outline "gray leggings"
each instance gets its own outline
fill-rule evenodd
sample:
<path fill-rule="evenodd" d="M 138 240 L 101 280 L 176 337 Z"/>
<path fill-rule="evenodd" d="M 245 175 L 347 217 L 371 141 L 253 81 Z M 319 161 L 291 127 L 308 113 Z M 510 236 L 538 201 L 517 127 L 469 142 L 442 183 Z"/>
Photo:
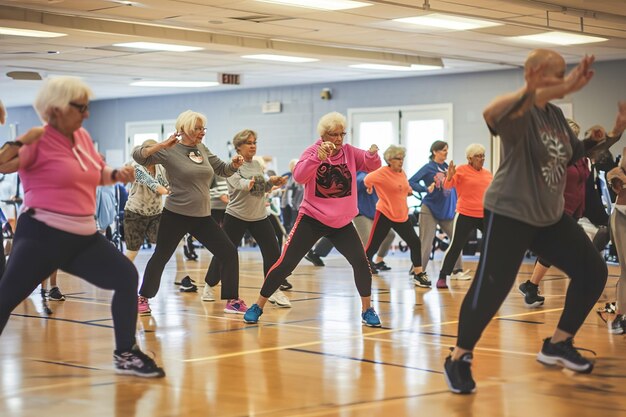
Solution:
<path fill-rule="evenodd" d="M 446 220 L 439 220 L 435 218 L 430 210 L 426 205 L 422 205 L 421 208 L 419 218 L 419 236 L 421 244 L 422 254 L 422 266 L 425 271 L 426 269 L 432 249 L 432 243 L 435 235 L 437 223 L 441 228 L 448 236 L 451 240 L 454 234 L 454 219 Z M 459 255 L 456 260 L 453 270 L 462 269 L 461 255 Z"/>
<path fill-rule="evenodd" d="M 617 286 L 617 311 L 623 314 L 626 312 L 626 235 L 626 214 L 625 214 L 616 208 L 614 208 L 611 215 L 610 220 L 611 233 L 613 237 L 620 266 L 620 277 Z"/>

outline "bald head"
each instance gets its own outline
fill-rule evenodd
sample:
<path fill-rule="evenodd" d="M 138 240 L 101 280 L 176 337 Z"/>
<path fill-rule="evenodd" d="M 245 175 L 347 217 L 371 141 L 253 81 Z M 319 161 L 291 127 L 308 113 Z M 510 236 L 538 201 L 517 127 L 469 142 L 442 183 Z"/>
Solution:
<path fill-rule="evenodd" d="M 536 49 L 530 52 L 525 62 L 525 69 L 536 67 L 540 65 L 546 65 L 546 67 L 550 67 L 554 65 L 565 65 L 565 62 L 562 56 L 557 52 L 552 50 L 544 49 Z"/>

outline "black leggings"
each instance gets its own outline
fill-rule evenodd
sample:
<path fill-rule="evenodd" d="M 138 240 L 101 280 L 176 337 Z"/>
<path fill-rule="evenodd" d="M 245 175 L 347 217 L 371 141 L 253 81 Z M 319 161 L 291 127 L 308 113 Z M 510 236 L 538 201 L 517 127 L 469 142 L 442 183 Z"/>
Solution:
<path fill-rule="evenodd" d="M 292 272 L 304 256 L 319 239 L 324 236 L 328 238 L 339 252 L 346 258 L 353 268 L 354 278 L 357 289 L 361 297 L 369 297 L 371 293 L 371 284 L 372 278 L 368 262 L 360 239 L 352 222 L 340 228 L 332 228 L 307 215 L 299 214 L 286 242 L 279 260 L 273 265 L 266 277 L 260 293 L 263 297 L 268 298 L 278 289 L 280 285 Z"/>
<path fill-rule="evenodd" d="M 450 245 L 445 254 L 440 272 L 439 279 L 446 279 L 446 277 L 452 273 L 455 264 L 465 245 L 468 241 L 472 233 L 477 229 L 484 233 L 483 224 L 483 218 L 472 217 L 457 213 L 454 223 L 452 240 Z"/>
<path fill-rule="evenodd" d="M 129 350 L 135 343 L 135 337 L 137 314 L 137 304 L 136 291 L 138 279 L 138 273 L 133 263 L 120 252 L 100 233 L 84 236 L 69 233 L 50 227 L 34 218 L 27 212 L 19 217 L 11 253 L 5 273 L 0 281 L 0 334 L 5 327 L 11 313 L 17 305 L 32 293 L 36 287 L 54 271 L 60 269 L 68 273 L 82 278 L 100 288 L 114 291 L 111 307 L 117 350 Z"/>
<path fill-rule="evenodd" d="M 601 225 L 597 226 L 598 230 L 593 239 L 592 242 L 597 251 L 601 253 L 609 242 L 610 238 L 609 228 Z M 540 264 L 546 268 L 550 268 L 552 266 L 550 262 L 538 256 L 536 262 Z M 579 219 L 575 219 L 576 223 Z M 583 227 L 579 225 L 581 228 Z"/>
<path fill-rule="evenodd" d="M 178 214 L 164 209 L 161 218 L 155 251 L 148 262 L 139 294 L 147 298 L 153 298 L 157 293 L 160 285 L 161 277 L 165 267 L 184 235 L 189 233 L 222 262 L 222 276 L 221 299 L 238 299 L 239 270 L 237 250 L 235 246 L 222 230 L 211 216 L 201 217 L 194 217 Z M 207 275 L 205 281 L 209 280 Z"/>
<path fill-rule="evenodd" d="M 223 230 L 235 246 L 240 242 L 247 229 L 259 246 L 263 260 L 264 276 L 266 276 L 272 266 L 278 259 L 280 255 L 280 251 L 273 227 L 269 218 L 257 221 L 247 221 L 239 219 L 227 213 L 224 218 Z M 220 281 L 222 272 L 221 262 L 214 256 L 209 267 L 205 280 L 208 285 L 213 286 L 217 285 Z"/>
<path fill-rule="evenodd" d="M 413 267 L 419 267 L 422 265 L 421 258 L 421 242 L 415 231 L 413 225 L 409 219 L 403 222 L 396 222 L 392 221 L 381 212 L 377 210 L 374 218 L 369 240 L 366 247 L 366 255 L 370 262 L 389 232 L 391 227 L 395 230 L 402 240 L 404 240 L 410 249 L 410 254 Z"/>
<path fill-rule="evenodd" d="M 550 226 L 538 227 L 485 210 L 484 224 L 485 232 L 477 272 L 469 290 L 465 297 L 459 314 L 458 337 L 457 345 L 462 349 L 473 350 L 483 331 L 500 307 L 514 283 L 526 251 L 530 249 L 566 273 L 572 279 L 567 290 L 564 309 L 557 327 L 561 330 L 574 335 L 579 330 L 585 319 L 604 289 L 607 277 L 607 266 L 584 232 L 570 216 L 563 215 L 558 222 Z"/>

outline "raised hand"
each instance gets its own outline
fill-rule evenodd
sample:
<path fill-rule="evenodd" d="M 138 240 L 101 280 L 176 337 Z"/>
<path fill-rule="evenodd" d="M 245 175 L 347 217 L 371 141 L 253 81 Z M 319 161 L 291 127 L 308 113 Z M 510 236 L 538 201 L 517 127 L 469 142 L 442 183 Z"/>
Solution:
<path fill-rule="evenodd" d="M 237 169 L 243 165 L 244 161 L 244 160 L 243 156 L 239 155 L 235 155 L 232 159 L 232 166 L 236 169 Z"/>
<path fill-rule="evenodd" d="M 174 146 L 178 143 L 178 138 L 179 134 L 178 133 L 174 133 L 171 135 L 165 140 L 159 144 L 163 150 L 164 149 L 170 148 Z"/>
<path fill-rule="evenodd" d="M 269 181 L 273 186 L 279 187 L 283 185 L 287 182 L 287 178 L 285 175 L 284 177 L 278 176 L 270 176 Z"/>
<path fill-rule="evenodd" d="M 590 81 L 594 74 L 594 72 L 591 67 L 596 58 L 592 55 L 585 55 L 577 66 L 565 77 L 564 82 L 566 89 L 566 94 L 578 91 L 586 85 Z"/>
<path fill-rule="evenodd" d="M 611 136 L 614 137 L 621 135 L 626 128 L 626 101 L 620 101 L 618 104 L 618 111 L 614 127 L 611 133 Z"/>
<path fill-rule="evenodd" d="M 447 179 L 448 181 L 452 179 L 456 172 L 456 167 L 452 160 L 450 161 L 447 172 Z"/>
<path fill-rule="evenodd" d="M 332 142 L 322 142 L 318 148 L 318 158 L 322 161 L 326 160 L 330 154 L 334 151 L 336 147 L 335 146 Z"/>
<path fill-rule="evenodd" d="M 134 167 L 127 165 L 125 165 L 117 170 L 114 180 L 118 182 L 124 183 L 133 182 L 135 179 L 135 171 Z"/>

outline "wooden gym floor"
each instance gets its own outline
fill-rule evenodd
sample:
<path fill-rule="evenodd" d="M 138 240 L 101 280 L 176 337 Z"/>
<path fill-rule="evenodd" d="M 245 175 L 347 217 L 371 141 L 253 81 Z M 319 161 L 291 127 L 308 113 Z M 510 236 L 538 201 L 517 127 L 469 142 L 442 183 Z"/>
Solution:
<path fill-rule="evenodd" d="M 153 316 L 138 318 L 138 339 L 143 350 L 154 353 L 167 372 L 166 379 L 155 380 L 115 375 L 112 364 L 113 336 L 109 307 L 110 293 L 93 287 L 79 279 L 60 273 L 60 285 L 68 301 L 50 303 L 54 315 L 45 316 L 38 292 L 22 303 L 14 312 L 0 340 L 0 417 L 106 416 L 125 417 L 208 416 L 525 416 L 575 416 L 626 415 L 626 336 L 611 335 L 595 313 L 590 314 L 576 341 L 577 346 L 593 349 L 598 355 L 593 374 L 581 375 L 541 365 L 534 359 L 544 337 L 551 336 L 562 308 L 567 279 L 556 270 L 550 271 L 541 288 L 547 303 L 540 309 L 526 309 L 516 286 L 528 278 L 532 263 L 525 264 L 507 300 L 484 334 L 476 350 L 473 371 L 479 387 L 476 395 L 460 396 L 449 393 L 442 374 L 442 362 L 455 341 L 459 307 L 470 281 L 453 281 L 450 290 L 415 289 L 408 275 L 408 255 L 397 253 L 386 259 L 392 270 L 373 278 L 373 303 L 383 322 L 382 329 L 365 328 L 360 322 L 360 303 L 348 263 L 336 253 L 326 258 L 327 267 L 317 268 L 303 260 L 290 279 L 295 288 L 287 293 L 293 304 L 293 309 L 278 309 L 268 304 L 258 325 L 245 325 L 239 315 L 223 314 L 224 302 L 201 302 L 200 293 L 180 293 L 175 283 L 187 274 L 201 284 L 211 255 L 199 249 L 199 261 L 184 260 L 181 247 L 166 268 L 158 296 L 151 303 Z M 256 299 L 262 280 L 260 255 L 256 250 L 241 251 L 241 296 L 250 306 Z M 613 265 L 602 303 L 613 298 L 619 268 Z M 142 272 L 151 251 L 141 251 L 136 261 Z M 428 264 L 431 278 L 438 276 L 439 260 Z M 465 268 L 475 268 L 477 262 L 466 259 Z"/>

